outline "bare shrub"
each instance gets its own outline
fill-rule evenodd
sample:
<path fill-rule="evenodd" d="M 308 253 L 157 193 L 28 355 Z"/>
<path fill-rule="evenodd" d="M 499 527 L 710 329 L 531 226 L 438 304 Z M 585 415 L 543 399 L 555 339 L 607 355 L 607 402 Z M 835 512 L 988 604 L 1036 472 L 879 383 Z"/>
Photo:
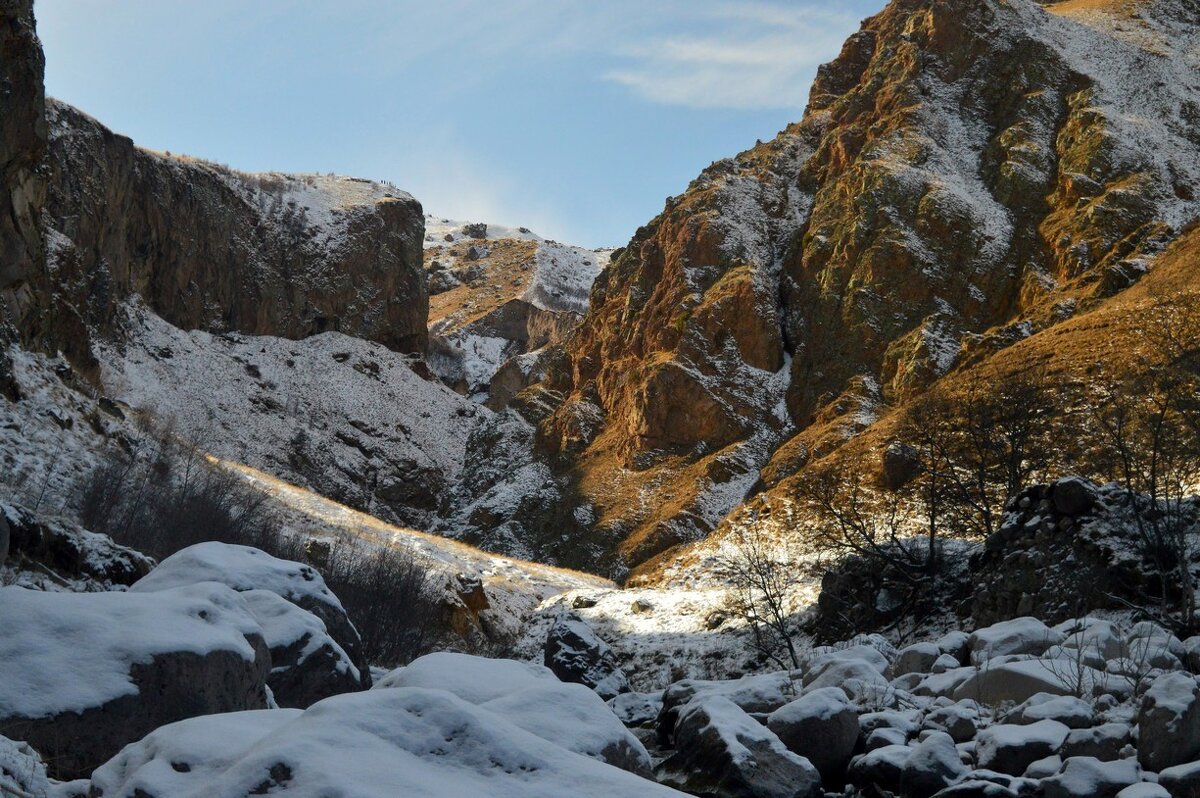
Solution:
<path fill-rule="evenodd" d="M 752 647 L 759 657 L 783 668 L 800 668 L 794 639 L 798 631 L 789 615 L 786 603 L 788 594 L 797 581 L 795 568 L 772 543 L 763 526 L 754 524 L 735 528 L 730 553 L 722 558 L 722 565 L 729 574 L 731 587 L 727 594 L 727 607 L 732 613 L 746 621 L 751 631 Z"/>

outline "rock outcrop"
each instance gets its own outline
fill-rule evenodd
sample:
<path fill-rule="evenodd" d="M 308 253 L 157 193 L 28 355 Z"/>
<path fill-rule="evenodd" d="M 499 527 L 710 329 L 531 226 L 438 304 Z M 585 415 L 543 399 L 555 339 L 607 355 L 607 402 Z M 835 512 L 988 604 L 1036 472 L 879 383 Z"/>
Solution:
<path fill-rule="evenodd" d="M 70 106 L 49 100 L 48 195 L 44 209 L 48 256 L 54 268 L 60 301 L 89 328 L 110 326 L 121 301 L 135 293 L 175 327 L 301 338 L 332 329 L 379 342 L 399 352 L 423 352 L 426 345 L 427 296 L 421 262 L 423 216 L 420 204 L 403 191 L 370 181 L 317 175 L 246 174 L 186 157 L 147 151 Z"/>

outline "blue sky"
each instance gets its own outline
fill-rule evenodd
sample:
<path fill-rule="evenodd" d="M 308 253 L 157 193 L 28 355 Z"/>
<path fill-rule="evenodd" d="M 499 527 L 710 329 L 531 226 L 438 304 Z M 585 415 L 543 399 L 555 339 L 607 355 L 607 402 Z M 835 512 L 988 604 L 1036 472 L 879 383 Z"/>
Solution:
<path fill-rule="evenodd" d="M 319 171 L 391 180 L 416 195 L 431 214 L 527 226 L 549 237 L 592 246 L 622 244 L 706 165 L 768 138 L 801 115 L 815 67 L 833 57 L 862 18 L 880 9 L 885 0 L 424 0 L 37 0 L 35 8 L 47 58 L 47 90 L 145 146 L 195 155 L 245 170 Z"/>

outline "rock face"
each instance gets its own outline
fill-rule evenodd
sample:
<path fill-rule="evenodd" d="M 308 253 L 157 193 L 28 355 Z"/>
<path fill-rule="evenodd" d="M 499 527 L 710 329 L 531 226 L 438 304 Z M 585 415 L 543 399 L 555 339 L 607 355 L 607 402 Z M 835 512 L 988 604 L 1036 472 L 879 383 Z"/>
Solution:
<path fill-rule="evenodd" d="M 564 613 L 555 620 L 548 633 L 544 653 L 544 664 L 553 671 L 557 677 L 566 682 L 580 683 L 594 690 L 603 698 L 607 700 L 629 691 L 628 679 L 608 646 L 578 615 Z"/>
<path fill-rule="evenodd" d="M 0 4 L 0 50 L 4 55 L 0 70 L 0 210 L 0 324 L 9 322 L 24 332 L 31 322 L 45 266 L 40 216 L 46 190 L 45 176 L 39 168 L 46 149 L 47 129 L 44 113 L 44 59 L 36 33 L 32 0 L 3 0 Z"/>
<path fill-rule="evenodd" d="M 730 798 L 741 796 L 748 798 L 814 798 L 822 793 L 819 773 L 807 760 L 789 751 L 772 732 L 762 726 L 727 698 L 715 695 L 697 698 L 682 710 L 675 731 L 676 752 L 658 768 L 659 781 L 688 792 Z"/>
<path fill-rule="evenodd" d="M 47 106 L 49 129 L 49 191 L 44 213 L 48 228 L 49 256 L 57 268 L 60 287 L 86 323 L 106 325 L 125 296 L 135 293 L 165 319 L 180 328 L 226 330 L 300 338 L 332 329 L 379 342 L 397 351 L 423 352 L 426 345 L 427 294 L 420 264 L 423 216 L 420 204 L 404 192 L 385 185 L 348 178 L 237 173 L 218 165 L 146 151 L 71 107 L 51 100 Z"/>
<path fill-rule="evenodd" d="M 1151 24 L 1130 28 L 1118 7 L 1095 10 L 1093 4 L 930 0 L 898 0 L 869 20 L 817 78 L 805 117 L 771 141 L 711 166 L 617 253 L 594 287 L 588 314 L 565 348 L 566 359 L 513 402 L 536 431 L 531 458 L 554 468 L 570 487 L 561 496 L 591 511 L 580 515 L 594 537 L 614 538 L 623 560 L 633 567 L 678 544 L 704 536 L 761 480 L 771 499 L 786 502 L 786 480 L 807 462 L 872 423 L 880 405 L 906 402 L 973 352 L 988 352 L 1058 321 L 1082 303 L 1122 290 L 1197 210 L 1198 142 L 1186 120 L 1200 106 L 1180 65 L 1196 34 L 1183 0 L 1140 5 Z M 522 522 L 532 539 L 550 519 L 534 516 Z M 1162 86 L 1162 96 L 1147 105 L 1143 85 Z"/>
<path fill-rule="evenodd" d="M 90 594 L 46 593 L 15 587 L 1 588 L 0 621 L 7 633 L 0 641 L 0 661 L 4 661 L 6 677 L 0 687 L 0 734 L 27 741 L 48 759 L 52 775 L 60 779 L 83 776 L 127 745 L 163 724 L 202 714 L 264 708 L 268 705 L 266 681 L 272 663 L 260 627 L 236 593 L 226 587 L 209 583 L 148 595 L 118 592 Z"/>

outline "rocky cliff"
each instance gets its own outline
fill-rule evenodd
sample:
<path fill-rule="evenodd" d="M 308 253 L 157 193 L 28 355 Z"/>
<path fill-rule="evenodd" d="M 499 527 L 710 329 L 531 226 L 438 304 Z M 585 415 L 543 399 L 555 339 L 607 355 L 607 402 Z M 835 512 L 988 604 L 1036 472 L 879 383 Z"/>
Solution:
<path fill-rule="evenodd" d="M 40 229 L 40 211 L 46 188 L 40 166 L 46 149 L 47 129 L 43 116 L 44 96 L 43 80 L 44 60 L 35 27 L 31 0 L 4 0 L 0 5 L 0 104 L 0 321 L 23 327 L 34 303 L 37 283 L 44 269 L 44 254 Z"/>
<path fill-rule="evenodd" d="M 592 291 L 590 312 L 545 380 L 516 397 L 508 424 L 529 438 L 527 460 L 552 474 L 538 486 L 516 484 L 511 477 L 485 481 L 459 504 L 522 541 L 561 536 L 613 541 L 626 565 L 635 565 L 676 544 L 703 537 L 755 487 L 774 486 L 951 372 L 1084 311 L 1136 282 L 1200 207 L 1194 192 L 1200 175 L 1200 142 L 1193 125 L 1200 105 L 1194 6 L 1182 0 L 1079 2 L 896 0 L 849 39 L 838 58 L 819 71 L 804 118 L 768 142 L 710 167 L 617 254 Z M 549 487 L 574 506 L 574 516 L 498 511 L 510 489 L 543 490 Z"/>
<path fill-rule="evenodd" d="M 136 293 L 161 316 L 180 328 L 236 331 L 299 338 L 326 331 L 337 331 L 378 342 L 400 352 L 424 352 L 427 297 L 421 266 L 422 210 L 416 199 L 390 186 L 363 180 L 312 175 L 243 174 L 215 164 L 144 150 L 68 105 L 52 101 L 46 106 L 49 125 L 49 193 L 44 212 L 48 252 L 63 302 L 89 327 L 107 327 L 123 298 Z"/>

